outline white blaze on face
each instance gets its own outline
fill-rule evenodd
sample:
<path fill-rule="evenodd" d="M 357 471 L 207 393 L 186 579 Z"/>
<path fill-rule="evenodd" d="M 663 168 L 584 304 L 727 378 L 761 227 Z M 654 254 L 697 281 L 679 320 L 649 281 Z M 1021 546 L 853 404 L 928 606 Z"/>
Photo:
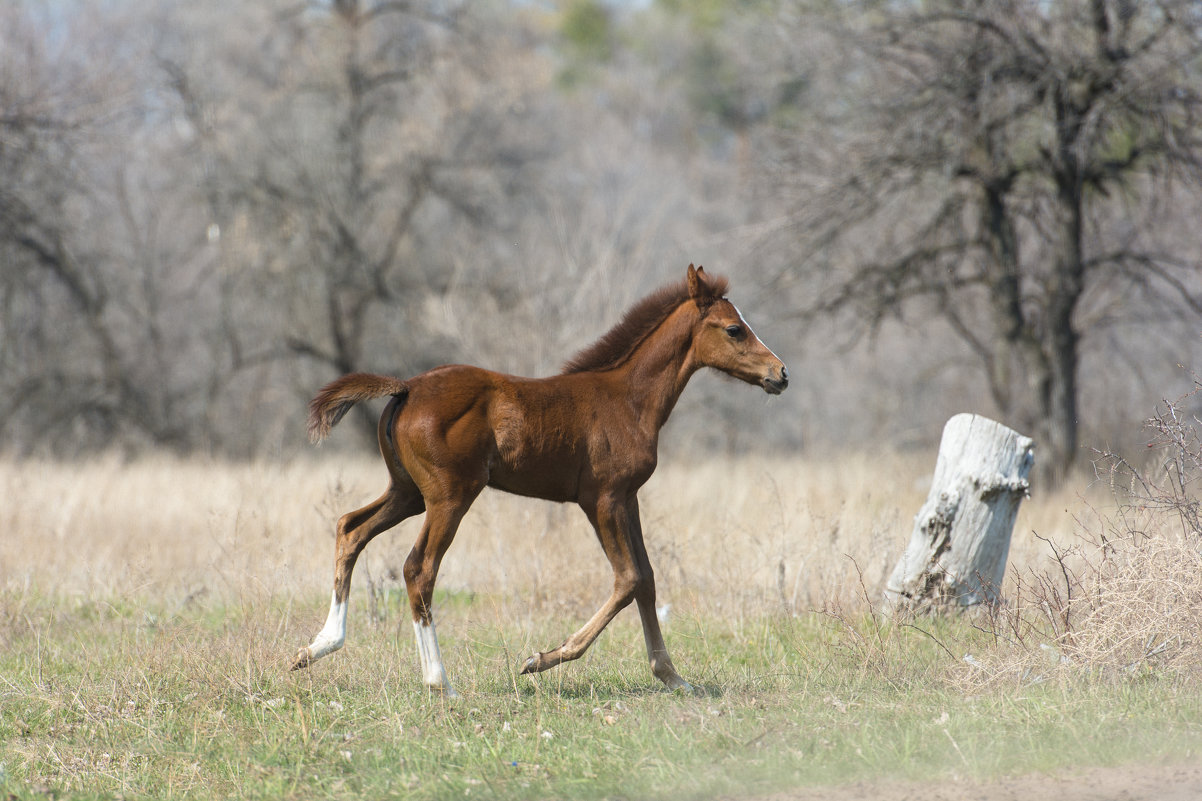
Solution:
<path fill-rule="evenodd" d="M 739 318 L 740 322 L 746 331 L 756 338 L 765 349 L 775 358 L 783 364 L 783 361 L 765 344 L 758 337 L 747 323 L 745 318 L 737 307 L 732 302 L 731 304 Z"/>
<path fill-rule="evenodd" d="M 331 604 L 326 623 L 308 648 L 310 660 L 314 661 L 342 647 L 345 641 L 346 629 L 347 602 L 338 602 L 332 592 Z"/>
<path fill-rule="evenodd" d="M 443 692 L 449 697 L 456 697 L 457 694 L 452 687 L 441 659 L 441 655 L 436 632 L 433 622 L 414 621 L 415 638 L 422 666 L 423 680 L 428 688 Z"/>

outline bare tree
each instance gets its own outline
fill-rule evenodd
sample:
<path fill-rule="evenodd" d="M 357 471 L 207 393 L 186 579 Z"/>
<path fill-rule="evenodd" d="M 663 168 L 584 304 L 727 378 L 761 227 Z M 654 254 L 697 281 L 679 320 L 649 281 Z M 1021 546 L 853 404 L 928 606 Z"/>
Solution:
<path fill-rule="evenodd" d="M 1202 159 L 1200 146 L 1202 23 L 1196 4 L 1180 0 L 1150 4 L 1105 0 L 1060 0 L 1056 2 L 945 0 L 936 3 L 886 5 L 836 24 L 834 41 L 850 50 L 856 67 L 836 76 L 828 66 L 827 80 L 854 97 L 796 137 L 785 136 L 783 161 L 804 197 L 794 221 L 811 253 L 801 266 L 817 288 L 807 314 L 853 309 L 869 331 L 890 315 L 917 308 L 942 318 L 976 356 L 1002 418 L 1037 435 L 1047 477 L 1059 478 L 1077 457 L 1081 341 L 1122 313 L 1202 315 L 1194 252 L 1177 248 L 1153 222 L 1157 215 L 1196 202 Z"/>
<path fill-rule="evenodd" d="M 182 354 L 167 325 L 172 313 L 166 306 L 180 267 L 194 260 L 196 240 L 158 237 L 156 229 L 173 227 L 176 209 L 150 202 L 136 211 L 135 174 L 116 153 L 135 139 L 127 91 L 133 77 L 119 60 L 105 64 L 90 62 L 91 46 L 104 27 L 84 13 L 58 25 L 63 46 L 48 46 L 44 22 L 19 4 L 5 7 L 0 60 L 0 171 L 6 176 L 0 187 L 0 296 L 5 310 L 3 343 L 0 347 L 0 382 L 5 400 L 0 419 L 18 449 L 104 445 L 121 440 L 153 442 L 184 450 L 195 446 L 197 433 L 180 409 L 194 387 L 165 366 Z"/>
<path fill-rule="evenodd" d="M 447 260 L 446 241 L 470 239 L 478 230 L 505 226 L 507 202 L 538 147 L 536 138 L 516 136 L 507 126 L 527 89 L 521 56 L 500 67 L 516 46 L 484 11 L 457 4 L 430 6 L 349 0 L 335 3 L 273 3 L 256 6 L 251 38 L 222 38 L 211 10 L 179 9 L 158 58 L 176 98 L 176 111 L 197 138 L 197 155 L 205 164 L 204 193 L 237 294 L 253 299 L 260 319 L 237 296 L 227 330 L 232 370 L 274 361 L 307 360 L 311 365 L 297 374 L 307 393 L 316 381 L 359 369 L 415 372 L 454 356 L 451 348 L 418 319 L 428 298 L 470 285 L 487 294 L 507 291 L 485 264 L 470 264 L 471 276 Z M 202 46 L 191 46 L 187 31 L 201 32 Z M 374 432 L 374 421 L 364 412 L 363 428 Z"/>

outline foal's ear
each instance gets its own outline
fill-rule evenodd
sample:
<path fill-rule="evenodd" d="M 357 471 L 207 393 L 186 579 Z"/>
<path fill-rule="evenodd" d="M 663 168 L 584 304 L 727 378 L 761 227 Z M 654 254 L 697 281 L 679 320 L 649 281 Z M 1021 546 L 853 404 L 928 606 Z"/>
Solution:
<path fill-rule="evenodd" d="M 687 283 L 690 298 L 695 302 L 703 314 L 707 311 L 716 299 L 709 284 L 707 276 L 701 266 L 695 267 L 690 263 L 687 274 Z"/>

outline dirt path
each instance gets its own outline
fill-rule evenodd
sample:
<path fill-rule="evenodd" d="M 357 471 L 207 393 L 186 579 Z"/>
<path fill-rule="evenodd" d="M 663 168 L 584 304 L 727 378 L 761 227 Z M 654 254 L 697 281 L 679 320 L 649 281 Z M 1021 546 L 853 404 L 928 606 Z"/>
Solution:
<path fill-rule="evenodd" d="M 983 783 L 971 781 L 952 780 L 935 785 L 906 782 L 861 783 L 827 788 L 810 788 L 763 797 L 760 801 L 1202 801 L 1202 766 L 1181 766 L 1169 767 L 1137 766 L 1117 768 L 1093 768 L 1056 775 L 1035 775 Z"/>

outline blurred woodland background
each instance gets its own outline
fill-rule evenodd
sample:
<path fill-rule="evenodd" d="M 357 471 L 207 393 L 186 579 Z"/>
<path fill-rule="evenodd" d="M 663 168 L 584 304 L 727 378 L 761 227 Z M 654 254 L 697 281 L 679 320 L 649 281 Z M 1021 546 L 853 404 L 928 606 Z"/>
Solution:
<path fill-rule="evenodd" d="M 440 0 L 207 0 L 0 0 L 0 449 L 17 456 L 160 449 L 238 458 L 293 456 L 305 448 L 304 406 L 320 384 L 348 370 L 409 375 L 447 361 L 544 376 L 609 328 L 628 305 L 695 262 L 732 278 L 732 297 L 796 378 L 778 401 L 725 380 L 702 378 L 685 394 L 664 444 L 669 448 L 785 453 L 932 446 L 951 413 L 986 413 L 1037 439 L 1037 460 L 1053 479 L 1101 448 L 1134 447 L 1157 401 L 1189 390 L 1202 353 L 1202 3 L 1110 0 L 653 0 Z M 359 435 L 335 437 L 333 447 L 365 447 L 379 409 L 356 410 Z"/>

